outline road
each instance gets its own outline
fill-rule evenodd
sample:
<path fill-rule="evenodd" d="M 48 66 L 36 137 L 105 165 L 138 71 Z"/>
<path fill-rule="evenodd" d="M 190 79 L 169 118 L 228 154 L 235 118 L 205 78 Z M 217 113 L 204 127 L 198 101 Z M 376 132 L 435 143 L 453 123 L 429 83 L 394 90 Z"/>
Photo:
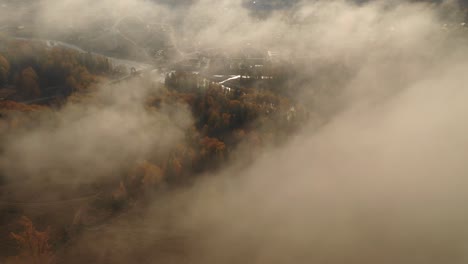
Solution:
<path fill-rule="evenodd" d="M 55 40 L 34 38 L 12 37 L 12 38 L 17 40 L 39 42 L 50 48 L 59 47 L 74 50 L 81 53 L 86 53 L 107 58 L 114 67 L 119 66 L 124 66 L 130 73 L 118 79 L 108 82 L 107 85 L 111 85 L 137 77 L 149 74 L 157 78 L 160 83 L 164 82 L 165 75 L 172 71 L 169 69 L 162 72 L 155 70 L 156 66 L 145 62 L 136 61 L 112 57 L 93 51 L 87 51 L 80 47 L 73 44 Z M 226 91 L 231 92 L 234 88 L 226 87 L 225 83 L 231 80 L 240 78 L 240 76 L 225 76 L 228 78 L 221 81 L 213 81 L 218 84 L 219 84 L 222 89 Z M 37 98 L 33 100 L 22 102 L 27 104 L 40 102 L 53 99 L 59 96 Z M 114 28 L 118 28 L 118 23 L 115 23 Z M 250 78 L 250 76 L 243 76 L 243 78 Z M 189 53 L 184 53 L 182 54 L 186 55 Z"/>
<path fill-rule="evenodd" d="M 32 38 L 16 37 L 12 37 L 12 39 L 24 41 L 38 42 L 43 44 L 50 48 L 56 47 L 60 47 L 68 49 L 74 50 L 80 53 L 88 53 L 97 56 L 101 56 L 107 58 L 114 67 L 119 66 L 124 66 L 127 70 L 130 73 L 118 79 L 110 82 L 107 84 L 113 84 L 139 76 L 144 73 L 153 72 L 155 68 L 155 66 L 147 63 L 129 60 L 106 56 L 106 55 L 95 52 L 87 51 L 76 45 L 55 40 Z M 52 96 L 37 98 L 33 100 L 24 101 L 20 103 L 29 104 L 36 103 L 49 100 L 54 99 L 61 95 L 55 95 L 57 96 Z"/>

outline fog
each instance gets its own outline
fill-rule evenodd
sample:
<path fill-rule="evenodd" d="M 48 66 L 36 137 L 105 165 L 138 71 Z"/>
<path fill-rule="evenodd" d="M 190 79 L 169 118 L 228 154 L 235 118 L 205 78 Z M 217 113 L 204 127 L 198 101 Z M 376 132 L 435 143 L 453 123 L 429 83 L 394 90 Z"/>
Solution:
<path fill-rule="evenodd" d="M 348 1 L 302 1 L 259 17 L 241 1 L 213 0 L 187 1 L 172 7 L 167 1 L 138 1 L 40 0 L 36 18 L 43 30 L 62 30 L 70 23 L 83 32 L 108 19 L 114 21 L 125 15 L 136 15 L 142 18 L 172 24 L 179 44 L 228 50 L 249 46 L 278 50 L 295 65 L 297 79 L 290 80 L 297 90 L 297 99 L 314 107 L 310 111 L 327 114 L 321 126 L 314 122 L 306 125 L 284 145 L 267 147 L 247 167 L 241 158 L 231 161 L 223 169 L 200 178 L 191 187 L 161 194 L 150 205 L 138 210 L 136 215 L 118 219 L 99 229 L 85 232 L 65 254 L 69 264 L 86 260 L 88 252 L 90 261 L 117 263 L 233 263 L 467 263 L 468 211 L 463 207 L 468 198 L 467 186 L 468 126 L 464 121 L 468 116 L 466 28 L 444 29 L 444 24 L 458 24 L 464 19 L 456 11 L 457 1 L 447 1 L 440 4 L 399 1 L 372 1 L 358 4 Z M 47 120 L 30 129 L 9 136 L 1 158 L 3 171 L 11 175 L 39 177 L 41 170 L 57 173 L 48 176 L 63 181 L 80 182 L 107 176 L 130 160 L 143 159 L 156 149 L 168 149 L 183 136 L 182 132 L 192 121 L 184 106 L 158 112 L 140 106 L 148 91 L 141 91 L 138 84 L 123 84 L 115 90 L 103 87 L 95 100 L 80 104 L 70 103 L 54 114 L 53 121 Z M 319 70 L 321 64 L 332 65 L 330 75 Z"/>
<path fill-rule="evenodd" d="M 468 216 L 462 205 L 466 199 L 466 167 L 464 159 L 468 142 L 466 138 L 467 127 L 459 122 L 468 112 L 463 102 L 464 94 L 463 84 L 467 79 L 461 77 L 464 68 L 454 72 L 412 86 L 398 96 L 376 106 L 359 107 L 339 115 L 330 123 L 312 136 L 305 131 L 285 148 L 267 153 L 250 168 L 242 172 L 241 179 L 201 183 L 192 195 L 198 198 L 190 208 L 189 221 L 200 225 L 211 231 L 207 239 L 200 243 L 211 261 L 234 263 L 243 259 L 239 255 L 248 256 L 246 262 L 259 263 L 319 262 L 338 263 L 462 263 L 466 261 L 466 229 L 464 225 Z M 209 254 L 214 251 L 220 255 Z"/>
<path fill-rule="evenodd" d="M 110 86 L 102 86 L 98 92 L 91 98 L 77 98 L 75 102 L 71 101 L 63 108 L 56 112 L 46 112 L 37 116 L 33 125 L 20 129 L 16 129 L 3 135 L 7 139 L 3 149 L 6 154 L 1 160 L 4 173 L 14 179 L 19 177 L 31 180 L 44 180 L 77 184 L 85 183 L 114 174 L 114 176 L 134 163 L 146 159 L 150 154 L 162 155 L 184 137 L 183 132 L 191 123 L 191 117 L 184 105 L 163 106 L 159 112 L 144 105 L 148 92 L 136 81 L 127 83 Z"/>

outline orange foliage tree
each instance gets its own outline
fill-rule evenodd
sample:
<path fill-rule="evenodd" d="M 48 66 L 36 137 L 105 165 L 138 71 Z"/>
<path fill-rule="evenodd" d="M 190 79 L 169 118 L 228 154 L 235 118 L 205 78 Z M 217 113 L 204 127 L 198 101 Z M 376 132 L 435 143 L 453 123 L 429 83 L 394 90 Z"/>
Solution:
<path fill-rule="evenodd" d="M 114 199 L 124 199 L 130 197 L 134 197 L 138 196 L 142 194 L 146 191 L 159 186 L 164 180 L 165 176 L 164 172 L 159 166 L 154 164 L 147 161 L 142 161 L 135 166 L 130 172 L 124 181 L 120 183 L 118 190 L 114 191 L 113 195 Z"/>
<path fill-rule="evenodd" d="M 224 143 L 216 138 L 204 137 L 201 141 L 202 150 L 201 151 L 201 155 L 207 157 L 215 157 L 220 159 L 224 159 L 225 151 L 226 147 Z"/>
<path fill-rule="evenodd" d="M 49 229 L 42 232 L 37 230 L 30 219 L 24 216 L 20 219 L 19 224 L 25 229 L 20 233 L 10 233 L 12 239 L 13 239 L 17 242 L 20 249 L 20 254 L 7 261 L 10 263 L 27 264 L 31 263 L 38 264 L 50 264 L 55 263 L 55 258 L 49 243 L 50 237 L 50 233 Z"/>

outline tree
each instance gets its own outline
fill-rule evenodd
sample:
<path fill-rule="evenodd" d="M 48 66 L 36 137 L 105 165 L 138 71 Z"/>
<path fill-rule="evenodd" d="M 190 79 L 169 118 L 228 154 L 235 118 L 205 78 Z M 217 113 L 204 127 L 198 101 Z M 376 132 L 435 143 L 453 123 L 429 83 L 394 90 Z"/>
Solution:
<path fill-rule="evenodd" d="M 72 77 L 71 75 L 66 78 L 66 85 L 72 89 L 72 91 L 78 90 L 80 88 L 76 80 L 73 76 Z"/>
<path fill-rule="evenodd" d="M 30 219 L 24 216 L 20 219 L 19 224 L 25 229 L 20 233 L 10 233 L 11 238 L 15 240 L 18 245 L 20 250 L 20 254 L 9 261 L 11 263 L 25 264 L 29 263 L 42 264 L 50 264 L 55 263 L 55 258 L 49 243 L 50 235 L 49 229 L 42 232 L 37 230 Z"/>
<path fill-rule="evenodd" d="M 126 196 L 135 197 L 141 195 L 142 191 L 149 190 L 153 188 L 158 187 L 164 181 L 165 177 L 164 171 L 158 166 L 148 161 L 144 161 L 139 163 L 130 171 L 128 176 L 124 184 Z"/>
<path fill-rule="evenodd" d="M 17 80 L 16 85 L 19 92 L 24 98 L 36 98 L 40 96 L 41 95 L 41 91 L 39 87 L 39 79 L 37 75 L 35 70 L 31 67 L 26 67 L 28 68 L 23 69 L 20 74 Z"/>
<path fill-rule="evenodd" d="M 216 138 L 204 137 L 201 141 L 202 148 L 201 153 L 204 156 L 208 157 L 212 157 L 214 156 L 220 159 L 224 158 L 226 146 L 225 146 L 224 142 L 223 142 Z"/>
<path fill-rule="evenodd" d="M 182 172 L 183 167 L 181 162 L 180 159 L 176 158 L 173 158 L 172 161 L 172 169 L 173 173 L 177 176 L 180 176 Z"/>
<path fill-rule="evenodd" d="M 159 166 L 153 164 L 146 161 L 144 161 L 139 167 L 143 175 L 142 182 L 143 185 L 147 187 L 153 187 L 159 185 L 164 179 L 164 174 L 162 170 Z"/>
<path fill-rule="evenodd" d="M 8 82 L 8 78 L 10 71 L 10 64 L 6 58 L 0 54 L 0 87 Z"/>

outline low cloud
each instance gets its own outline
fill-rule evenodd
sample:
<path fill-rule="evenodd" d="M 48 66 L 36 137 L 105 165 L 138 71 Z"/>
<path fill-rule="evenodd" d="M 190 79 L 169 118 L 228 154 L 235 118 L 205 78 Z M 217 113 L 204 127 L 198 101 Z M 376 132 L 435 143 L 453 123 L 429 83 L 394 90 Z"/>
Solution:
<path fill-rule="evenodd" d="M 191 125 L 191 115 L 184 105 L 162 107 L 160 110 L 146 106 L 146 98 L 150 91 L 138 82 L 134 81 L 111 86 L 102 86 L 93 99 L 86 99 L 76 103 L 70 102 L 64 108 L 57 111 L 48 111 L 38 116 L 38 120 L 33 128 L 18 129 L 4 135 L 7 139 L 4 149 L 5 154 L 1 160 L 4 173 L 13 178 L 17 177 L 49 179 L 54 181 L 79 183 L 90 182 L 100 178 L 118 174 L 120 170 L 126 169 L 140 160 L 146 159 L 151 154 L 162 154 L 169 150 L 184 137 L 184 130 Z"/>

